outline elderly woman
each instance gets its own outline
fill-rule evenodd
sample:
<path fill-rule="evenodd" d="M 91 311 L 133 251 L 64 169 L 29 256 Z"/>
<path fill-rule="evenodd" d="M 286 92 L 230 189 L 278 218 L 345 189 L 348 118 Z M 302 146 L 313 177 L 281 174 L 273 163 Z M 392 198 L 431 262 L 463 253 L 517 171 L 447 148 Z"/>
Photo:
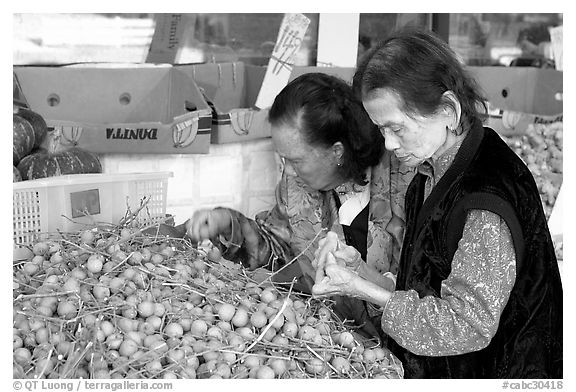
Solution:
<path fill-rule="evenodd" d="M 375 284 L 355 272 L 361 255 L 329 233 L 317 253 L 315 295 L 343 295 L 365 300 L 382 308 L 381 327 L 392 338 L 389 347 L 404 364 L 406 378 L 562 378 L 562 288 L 553 246 L 537 188 L 529 170 L 492 129 L 483 127 L 481 120 L 482 99 L 475 84 L 446 43 L 429 33 L 412 30 L 401 32 L 383 41 L 369 52 L 358 67 L 353 84 L 369 115 L 385 138 L 385 145 L 403 164 L 417 172 L 406 193 L 406 227 L 395 291 Z"/>
<path fill-rule="evenodd" d="M 314 280 L 314 272 L 311 263 L 319 242 L 330 229 L 345 243 L 356 248 L 363 260 L 359 273 L 379 286 L 393 288 L 393 279 L 398 263 L 403 232 L 403 203 L 405 191 L 412 177 L 410 171 L 400 172 L 398 160 L 384 149 L 383 140 L 349 85 L 341 79 L 321 73 L 307 73 L 293 80 L 276 97 L 269 113 L 273 143 L 283 163 L 282 177 L 276 189 L 276 205 L 270 211 L 261 213 L 253 220 L 232 209 L 224 208 L 196 211 L 185 224 L 188 236 L 194 241 L 210 239 L 220 248 L 224 257 L 241 263 L 251 269 L 265 267 L 275 271 L 297 258 L 277 275 L 275 280 L 288 282 L 297 277 L 296 289 L 310 293 Z M 342 317 L 369 324 L 370 315 L 377 315 L 373 307 L 367 308 L 361 301 L 345 300 L 337 303 L 336 311 Z M 373 327 L 364 329 L 369 335 L 378 335 Z"/>

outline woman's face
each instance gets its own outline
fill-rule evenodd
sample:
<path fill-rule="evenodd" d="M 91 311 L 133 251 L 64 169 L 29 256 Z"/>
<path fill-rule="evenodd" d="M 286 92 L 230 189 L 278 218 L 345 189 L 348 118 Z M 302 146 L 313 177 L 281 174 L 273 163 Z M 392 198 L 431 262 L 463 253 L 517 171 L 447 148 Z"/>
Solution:
<path fill-rule="evenodd" d="M 447 126 L 450 122 L 450 118 L 447 113 L 443 111 L 436 115 L 428 117 L 419 117 L 413 118 L 405 114 L 401 109 L 401 101 L 396 94 L 387 89 L 377 89 L 370 93 L 367 98 L 363 100 L 363 104 L 372 121 L 376 124 L 384 137 L 386 149 L 394 153 L 403 164 L 414 168 L 429 158 L 438 156 L 445 151 L 448 133 Z"/>
<path fill-rule="evenodd" d="M 284 124 L 271 127 L 271 136 L 277 152 L 284 163 L 284 170 L 289 175 L 298 177 L 314 190 L 320 190 L 324 191 L 333 189 L 342 183 L 338 170 L 338 158 L 335 154 L 332 148 L 314 147 L 307 143 L 303 138 L 298 128 Z"/>

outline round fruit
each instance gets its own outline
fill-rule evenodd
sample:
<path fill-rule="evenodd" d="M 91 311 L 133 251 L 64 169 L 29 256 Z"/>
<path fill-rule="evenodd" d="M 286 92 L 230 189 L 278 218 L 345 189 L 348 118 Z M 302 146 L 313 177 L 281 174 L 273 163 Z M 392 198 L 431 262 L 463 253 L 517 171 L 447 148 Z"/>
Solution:
<path fill-rule="evenodd" d="M 46 122 L 43 117 L 39 114 L 29 109 L 23 108 L 19 108 L 17 115 L 27 120 L 31 125 L 34 131 L 35 137 L 34 148 L 38 148 L 46 136 L 48 131 Z"/>
<path fill-rule="evenodd" d="M 18 165 L 20 161 L 30 153 L 34 147 L 35 141 L 35 135 L 34 130 L 30 122 L 21 116 L 13 113 L 13 165 Z"/>
<path fill-rule="evenodd" d="M 39 271 L 40 267 L 36 264 L 32 262 L 26 262 L 23 266 L 23 272 L 27 274 L 28 275 L 33 275 L 37 273 Z"/>
<path fill-rule="evenodd" d="M 339 336 L 338 343 L 344 347 L 348 347 L 349 348 L 353 347 L 354 343 L 354 337 L 350 332 L 344 331 L 346 332 L 342 332 Z"/>
<path fill-rule="evenodd" d="M 181 325 L 177 323 L 170 323 L 165 327 L 164 332 L 164 333 L 170 337 L 175 337 L 179 338 L 183 336 L 184 331 Z"/>
<path fill-rule="evenodd" d="M 33 253 L 38 256 L 42 256 L 46 255 L 49 251 L 50 247 L 48 243 L 44 242 L 38 242 L 33 245 Z"/>
<path fill-rule="evenodd" d="M 306 361 L 305 366 L 306 370 L 310 373 L 316 374 L 323 373 L 326 369 L 325 362 L 320 359 L 316 357 L 312 358 L 308 361 Z"/>
<path fill-rule="evenodd" d="M 257 328 L 261 328 L 265 326 L 267 324 L 268 320 L 264 312 L 260 311 L 257 311 L 252 314 L 250 318 L 250 321 L 253 326 Z"/>
<path fill-rule="evenodd" d="M 13 182 L 18 182 L 22 181 L 22 177 L 19 171 L 16 167 L 17 166 L 13 166 Z"/>
<path fill-rule="evenodd" d="M 21 347 L 14 350 L 13 356 L 14 362 L 15 362 L 21 365 L 25 365 L 31 362 L 32 356 L 30 352 L 27 348 Z"/>
<path fill-rule="evenodd" d="M 284 359 L 274 358 L 269 360 L 268 365 L 269 366 L 274 370 L 275 375 L 279 377 L 283 375 L 288 369 L 288 361 Z"/>
<path fill-rule="evenodd" d="M 238 308 L 235 313 L 234 316 L 231 321 L 234 326 L 237 327 L 243 327 L 247 325 L 249 320 L 249 316 L 247 311 L 246 310 L 242 308 Z"/>
<path fill-rule="evenodd" d="M 298 326 L 296 323 L 290 322 L 285 322 L 282 328 L 282 331 L 286 336 L 291 337 L 295 337 L 298 333 Z"/>
<path fill-rule="evenodd" d="M 273 339 L 276 335 L 277 331 L 274 327 L 270 327 L 266 332 L 263 337 L 263 340 L 268 341 L 272 341 Z"/>
<path fill-rule="evenodd" d="M 364 362 L 368 363 L 372 363 L 376 361 L 376 354 L 373 349 L 365 349 L 362 355 Z"/>
<path fill-rule="evenodd" d="M 220 319 L 220 320 L 227 321 L 231 321 L 236 311 L 236 308 L 232 305 L 227 303 L 223 303 L 219 308 L 218 311 L 218 315 Z"/>
<path fill-rule="evenodd" d="M 256 373 L 256 378 L 259 379 L 274 379 L 275 377 L 275 372 L 270 366 L 264 365 L 259 367 Z"/>
<path fill-rule="evenodd" d="M 312 341 L 317 334 L 318 336 L 318 331 L 313 327 L 308 325 L 304 325 L 299 329 L 298 333 L 298 337 L 303 340 Z"/>
<path fill-rule="evenodd" d="M 67 320 L 69 320 L 73 318 L 77 315 L 78 311 L 77 305 L 74 302 L 70 301 L 63 301 L 59 303 L 57 310 L 58 315 L 62 317 Z"/>
<path fill-rule="evenodd" d="M 334 357 L 331 362 L 332 366 L 341 374 L 345 374 L 350 372 L 351 367 L 350 363 L 346 358 L 342 357 Z"/>
<path fill-rule="evenodd" d="M 270 289 L 264 289 L 260 294 L 260 298 L 263 303 L 269 303 L 277 299 L 277 295 Z"/>
<path fill-rule="evenodd" d="M 164 256 L 162 254 L 156 253 L 151 256 L 150 262 L 155 265 L 161 264 L 164 260 Z"/>
<path fill-rule="evenodd" d="M 129 357 L 133 355 L 138 349 L 138 345 L 134 340 L 130 339 L 127 339 L 123 340 L 118 350 L 120 354 L 121 355 L 125 357 Z"/>
<path fill-rule="evenodd" d="M 193 321 L 190 327 L 190 333 L 195 336 L 204 336 L 206 333 L 208 329 L 208 325 L 207 325 L 206 321 L 205 321 L 201 319 L 198 319 Z"/>
<path fill-rule="evenodd" d="M 92 291 L 94 296 L 94 297 L 100 300 L 110 297 L 110 289 L 103 285 L 99 284 L 95 286 L 94 287 Z"/>
<path fill-rule="evenodd" d="M 80 238 L 81 242 L 89 245 L 92 244 L 95 238 L 95 236 L 92 230 L 86 230 L 81 233 L 81 237 Z"/>
<path fill-rule="evenodd" d="M 104 257 L 99 254 L 93 254 L 88 258 L 87 262 L 86 267 L 90 272 L 94 273 L 98 273 L 102 270 L 104 261 Z"/>
<path fill-rule="evenodd" d="M 250 354 L 245 357 L 244 360 L 243 364 L 247 367 L 251 369 L 252 368 L 257 368 L 261 365 L 262 361 L 260 357 L 256 355 Z"/>
<path fill-rule="evenodd" d="M 386 353 L 384 349 L 380 347 L 378 347 L 373 349 L 377 361 L 381 361 L 382 360 L 386 357 Z"/>
<path fill-rule="evenodd" d="M 141 316 L 146 318 L 152 316 L 154 313 L 155 307 L 155 303 L 154 303 L 150 301 L 144 301 L 139 304 L 138 304 L 137 308 L 138 312 Z"/>
<path fill-rule="evenodd" d="M 270 318 L 270 323 L 275 317 L 276 319 L 273 324 L 272 325 L 273 327 L 277 329 L 281 329 L 284 324 L 285 320 L 285 318 L 283 314 L 279 314 L 277 318 L 276 315 L 272 315 Z"/>
<path fill-rule="evenodd" d="M 97 155 L 91 152 L 75 147 L 68 150 L 56 152 L 52 152 L 40 149 L 22 158 L 17 166 L 24 180 L 29 180 L 57 176 L 71 174 L 98 173 L 102 173 L 102 167 L 99 159 Z"/>
<path fill-rule="evenodd" d="M 64 283 L 62 287 L 65 291 L 70 291 L 75 293 L 79 293 L 80 291 L 80 282 L 75 278 L 70 276 Z"/>

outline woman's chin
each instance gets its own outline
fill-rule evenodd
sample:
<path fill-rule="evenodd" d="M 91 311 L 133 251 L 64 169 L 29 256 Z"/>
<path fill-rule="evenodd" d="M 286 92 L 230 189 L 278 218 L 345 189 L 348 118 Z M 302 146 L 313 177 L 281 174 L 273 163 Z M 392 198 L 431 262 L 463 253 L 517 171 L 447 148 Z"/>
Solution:
<path fill-rule="evenodd" d="M 409 155 L 409 156 L 402 157 L 398 157 L 399 162 L 403 165 L 409 167 L 415 167 L 419 165 L 421 163 L 420 160 L 419 160 L 414 157 Z"/>

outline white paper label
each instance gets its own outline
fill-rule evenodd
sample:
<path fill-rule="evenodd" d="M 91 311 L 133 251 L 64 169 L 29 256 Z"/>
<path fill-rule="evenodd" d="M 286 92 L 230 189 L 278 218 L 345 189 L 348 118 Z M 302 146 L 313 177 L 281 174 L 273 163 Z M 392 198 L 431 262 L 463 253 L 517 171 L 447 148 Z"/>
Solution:
<path fill-rule="evenodd" d="M 261 109 L 267 108 L 271 106 L 276 96 L 287 84 L 291 74 L 294 64 L 294 58 L 301 46 L 310 21 L 307 17 L 301 14 L 285 14 L 283 19 L 275 46 L 270 58 L 264 79 L 256 101 L 255 106 Z"/>

